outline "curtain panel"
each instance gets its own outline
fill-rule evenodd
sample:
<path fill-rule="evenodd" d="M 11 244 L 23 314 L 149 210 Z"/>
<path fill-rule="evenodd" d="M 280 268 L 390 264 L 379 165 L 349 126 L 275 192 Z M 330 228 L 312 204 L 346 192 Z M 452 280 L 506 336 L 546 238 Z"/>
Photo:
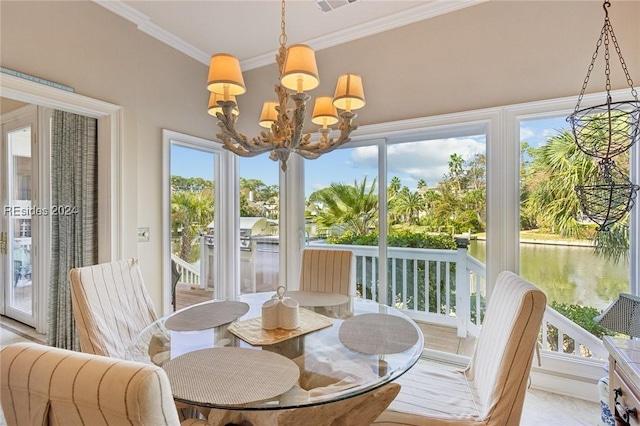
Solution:
<path fill-rule="evenodd" d="M 74 350 L 80 350 L 78 337 L 72 312 L 70 288 L 68 274 L 71 268 L 97 264 L 97 119 L 56 110 L 53 114 L 52 123 L 51 158 L 51 207 L 57 214 L 51 216 L 51 279 L 49 287 L 48 323 L 47 345 Z"/>

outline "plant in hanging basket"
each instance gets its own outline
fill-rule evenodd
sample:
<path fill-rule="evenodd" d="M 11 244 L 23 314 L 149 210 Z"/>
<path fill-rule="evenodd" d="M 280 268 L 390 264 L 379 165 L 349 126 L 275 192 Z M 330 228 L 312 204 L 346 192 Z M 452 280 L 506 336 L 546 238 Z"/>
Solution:
<path fill-rule="evenodd" d="M 640 102 L 635 100 L 609 103 L 576 111 L 566 119 L 570 123 L 577 146 L 587 155 L 602 159 L 609 159 L 626 151 L 640 139 Z"/>
<path fill-rule="evenodd" d="M 599 226 L 597 231 L 607 231 L 611 225 L 623 218 L 633 207 L 639 186 L 632 184 L 627 176 L 610 160 L 604 160 L 599 163 L 598 173 L 594 174 L 585 184 L 576 186 L 575 190 L 579 199 L 583 213 Z"/>

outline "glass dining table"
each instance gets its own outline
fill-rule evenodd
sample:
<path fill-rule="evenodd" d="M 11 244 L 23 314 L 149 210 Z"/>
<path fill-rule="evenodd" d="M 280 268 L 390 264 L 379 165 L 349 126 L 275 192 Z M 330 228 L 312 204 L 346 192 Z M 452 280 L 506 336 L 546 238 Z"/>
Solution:
<path fill-rule="evenodd" d="M 419 359 L 424 347 L 424 336 L 418 325 L 398 309 L 361 298 L 310 292 L 290 292 L 284 295 L 299 302 L 299 327 L 290 330 L 262 328 L 263 304 L 277 297 L 275 292 L 243 294 L 234 300 L 212 300 L 188 307 L 164 316 L 142 330 L 133 340 L 128 352 L 128 359 L 159 365 L 167 372 L 175 400 L 198 407 L 232 410 L 278 410 L 311 406 L 343 400 L 370 392 L 391 382 L 409 370 Z"/>

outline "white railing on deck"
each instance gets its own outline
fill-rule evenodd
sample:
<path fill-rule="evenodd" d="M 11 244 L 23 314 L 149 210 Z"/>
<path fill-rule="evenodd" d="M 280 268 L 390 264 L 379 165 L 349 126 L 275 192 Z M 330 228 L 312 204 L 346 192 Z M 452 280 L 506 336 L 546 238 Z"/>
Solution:
<path fill-rule="evenodd" d="M 608 360 L 608 352 L 600 339 L 581 327 L 547 305 L 547 307 L 543 318 L 541 338 L 542 349 L 565 354 L 586 357 L 598 358 L 604 360 Z"/>
<path fill-rule="evenodd" d="M 398 307 L 414 319 L 454 326 L 458 327 L 458 334 L 465 337 L 468 331 L 476 335 L 480 319 L 480 301 L 484 296 L 486 274 L 484 265 L 471 257 L 465 248 L 453 250 L 388 247 L 387 256 L 389 280 L 386 298 L 389 304 Z M 312 244 L 313 249 L 342 249 L 351 250 L 354 254 L 356 283 L 360 286 L 361 297 L 378 301 L 379 285 L 379 265 L 378 246 L 363 246 Z M 471 321 L 471 295 L 479 301 L 474 302 L 474 322 Z M 475 297 L 479 289 L 483 297 Z M 418 285 L 420 281 L 426 284 L 422 287 Z"/>
<path fill-rule="evenodd" d="M 177 270 L 182 274 L 178 282 L 192 285 L 196 285 L 200 286 L 200 270 L 172 253 L 171 258 L 176 264 Z"/>
<path fill-rule="evenodd" d="M 387 254 L 389 280 L 386 299 L 390 305 L 396 306 L 414 319 L 457 327 L 459 336 L 478 336 L 485 308 L 486 286 L 486 265 L 469 255 L 465 247 L 454 250 L 403 248 L 390 247 Z M 551 351 L 570 356 L 588 357 L 606 359 L 608 355 L 601 340 L 548 306 L 541 329 L 541 341 L 543 350 Z M 361 297 L 378 301 L 379 285 L 379 247 L 310 243 L 314 249 L 344 249 L 354 252 L 354 282 L 361 285 Z M 180 282 L 200 285 L 200 271 L 176 256 L 171 255 L 182 275 Z M 419 278 L 430 284 L 419 289 Z M 435 309 L 430 309 L 432 293 L 435 299 Z M 432 270 L 435 278 L 431 279 Z M 571 347 L 578 349 L 570 351 Z"/>
<path fill-rule="evenodd" d="M 403 310 L 407 315 L 417 320 L 449 325 L 458 327 L 458 336 L 478 336 L 485 308 L 486 286 L 486 265 L 468 254 L 467 249 L 447 250 L 407 248 L 388 248 L 388 255 L 390 280 L 388 285 L 390 294 L 399 297 L 387 298 L 388 302 Z M 541 329 L 542 349 L 570 356 L 589 357 L 607 359 L 607 352 L 601 340 L 551 308 L 547 306 Z M 312 244 L 311 247 L 321 249 L 344 249 L 353 251 L 356 268 L 356 282 L 363 285 L 363 297 L 378 301 L 379 283 L 378 248 L 374 246 L 363 246 Z M 407 298 L 418 293 L 417 281 L 421 264 L 425 282 L 430 282 L 424 289 L 424 305 L 418 306 Z M 430 287 L 440 305 L 440 312 L 428 310 Z M 549 331 L 559 330 L 552 343 L 549 338 Z M 435 270 L 435 283 L 428 279 L 431 269 Z M 444 288 L 440 288 L 436 283 L 444 283 Z M 455 292 L 455 299 L 451 298 L 453 288 Z M 569 351 L 572 344 L 577 350 Z M 451 274 L 455 268 L 455 279 Z"/>

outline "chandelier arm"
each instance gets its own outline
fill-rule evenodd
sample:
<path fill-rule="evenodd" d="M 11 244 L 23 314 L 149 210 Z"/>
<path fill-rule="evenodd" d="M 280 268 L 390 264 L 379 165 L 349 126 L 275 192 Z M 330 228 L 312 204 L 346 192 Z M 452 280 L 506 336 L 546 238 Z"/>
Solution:
<path fill-rule="evenodd" d="M 272 149 L 272 145 L 269 140 L 265 140 L 265 132 L 262 132 L 262 138 L 254 137 L 251 141 L 243 134 L 237 131 L 235 126 L 236 118 L 231 112 L 236 105 L 235 102 L 228 101 L 223 103 L 223 113 L 218 112 L 216 115 L 219 120 L 218 125 L 221 129 L 221 133 L 215 135 L 223 141 L 223 147 L 241 156 L 248 157 L 259 155 Z"/>
<path fill-rule="evenodd" d="M 353 119 L 357 115 L 354 113 L 345 111 L 340 114 L 342 120 L 339 126 L 340 134 L 337 139 L 329 138 L 325 135 L 322 135 L 321 139 L 316 143 L 312 143 L 307 139 L 296 150 L 297 153 L 305 158 L 313 159 L 317 158 L 322 154 L 330 152 L 342 145 L 350 141 L 350 134 L 358 128 L 357 124 L 353 123 Z"/>
<path fill-rule="evenodd" d="M 310 98 L 309 94 L 304 93 L 297 93 L 292 96 L 296 106 L 293 115 L 293 120 L 291 124 L 292 132 L 289 148 L 292 149 L 297 149 L 301 143 L 303 131 L 303 127 L 306 114 L 306 103 Z"/>

